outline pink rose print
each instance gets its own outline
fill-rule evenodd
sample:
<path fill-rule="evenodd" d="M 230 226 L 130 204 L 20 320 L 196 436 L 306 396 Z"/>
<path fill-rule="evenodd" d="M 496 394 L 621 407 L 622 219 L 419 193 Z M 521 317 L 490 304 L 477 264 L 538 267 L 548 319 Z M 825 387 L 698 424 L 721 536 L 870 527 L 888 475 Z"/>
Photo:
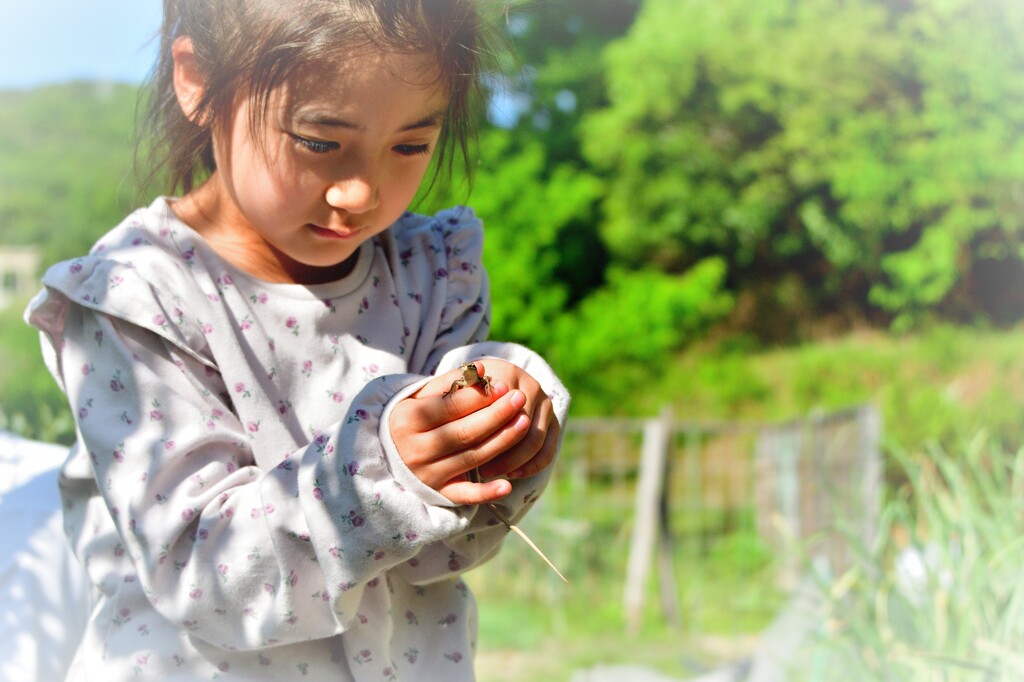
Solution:
<path fill-rule="evenodd" d="M 463 657 L 461 653 L 456 651 L 449 654 L 444 654 L 445 658 L 452 661 L 452 662 L 457 664 L 461 661 Z"/>
<path fill-rule="evenodd" d="M 361 665 L 370 662 L 372 659 L 372 652 L 367 649 L 363 649 L 356 654 L 353 659 L 357 664 Z"/>
<path fill-rule="evenodd" d="M 294 317 L 289 317 L 285 322 L 285 327 L 290 330 L 293 335 L 298 336 L 300 327 L 296 318 Z"/>
<path fill-rule="evenodd" d="M 409 625 L 418 625 L 419 623 L 418 617 L 416 615 L 412 610 L 406 610 L 405 617 Z"/>
<path fill-rule="evenodd" d="M 369 310 L 370 305 L 368 300 L 365 296 L 361 301 L 359 305 L 358 312 L 360 315 Z"/>
<path fill-rule="evenodd" d="M 349 417 L 346 423 L 360 422 L 364 421 L 369 418 L 369 413 L 362 409 L 358 409 Z"/>
<path fill-rule="evenodd" d="M 194 600 L 197 600 L 201 598 L 204 592 L 194 584 L 191 587 L 189 594 L 189 597 Z"/>
<path fill-rule="evenodd" d="M 229 565 L 222 563 L 217 565 L 216 569 L 217 573 L 222 579 L 223 581 L 227 582 L 227 575 L 229 571 Z"/>
<path fill-rule="evenodd" d="M 438 621 L 438 624 L 447 625 L 445 626 L 452 625 L 457 622 L 458 619 L 456 613 L 448 613 L 445 617 Z"/>
<path fill-rule="evenodd" d="M 268 666 L 272 664 L 272 660 L 262 653 L 258 653 L 258 659 L 260 666 Z"/>
<path fill-rule="evenodd" d="M 407 661 L 411 664 L 415 664 L 417 660 L 419 651 L 414 648 L 410 648 L 404 654 Z"/>
<path fill-rule="evenodd" d="M 448 566 L 449 570 L 454 571 L 458 571 L 460 568 L 460 564 L 454 552 L 450 552 Z"/>
<path fill-rule="evenodd" d="M 311 376 L 313 365 L 312 361 L 307 359 L 303 361 L 301 373 L 308 378 Z"/>
<path fill-rule="evenodd" d="M 124 389 L 125 387 L 120 378 L 120 369 L 114 371 L 115 372 L 109 383 L 110 389 L 114 392 L 118 392 Z"/>

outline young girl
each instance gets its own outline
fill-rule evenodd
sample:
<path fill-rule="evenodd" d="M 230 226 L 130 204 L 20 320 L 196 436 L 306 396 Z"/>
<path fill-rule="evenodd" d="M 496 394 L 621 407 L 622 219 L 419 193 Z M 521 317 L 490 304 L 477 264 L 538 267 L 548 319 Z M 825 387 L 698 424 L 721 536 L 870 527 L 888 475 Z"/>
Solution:
<path fill-rule="evenodd" d="M 100 239 L 88 256 L 53 266 L 26 317 L 43 332 L 45 357 L 76 414 L 78 438 L 60 474 L 67 532 L 97 591 L 97 602 L 68 679 L 159 679 L 471 680 L 476 631 L 475 603 L 459 574 L 495 555 L 507 532 L 485 503 L 516 521 L 529 509 L 546 481 L 568 405 L 568 394 L 541 358 L 523 347 L 487 342 L 489 291 L 481 262 L 482 226 L 471 210 L 457 207 L 430 218 L 405 212 L 435 154 L 449 160 L 453 145 L 463 150 L 482 44 L 473 0 L 167 0 L 152 120 L 166 151 L 165 167 L 182 197 L 157 199 Z M 472 362 L 492 383 L 451 391 L 461 363 Z"/>

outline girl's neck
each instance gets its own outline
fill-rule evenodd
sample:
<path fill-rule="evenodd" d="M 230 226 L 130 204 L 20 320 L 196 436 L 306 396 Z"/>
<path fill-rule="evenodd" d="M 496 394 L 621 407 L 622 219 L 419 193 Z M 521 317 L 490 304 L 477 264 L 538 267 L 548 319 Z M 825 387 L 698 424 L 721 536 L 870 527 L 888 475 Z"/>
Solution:
<path fill-rule="evenodd" d="M 217 191 L 218 176 L 215 171 L 203 184 L 179 199 L 170 201 L 170 207 L 177 218 L 201 235 L 214 252 L 235 267 L 259 279 L 273 283 L 288 283 L 313 285 L 337 281 L 349 275 L 354 269 L 359 257 L 359 250 L 346 260 L 333 266 L 325 267 L 310 266 L 291 259 L 251 231 L 238 229 L 231 219 L 231 212 L 226 210 L 222 192 Z"/>

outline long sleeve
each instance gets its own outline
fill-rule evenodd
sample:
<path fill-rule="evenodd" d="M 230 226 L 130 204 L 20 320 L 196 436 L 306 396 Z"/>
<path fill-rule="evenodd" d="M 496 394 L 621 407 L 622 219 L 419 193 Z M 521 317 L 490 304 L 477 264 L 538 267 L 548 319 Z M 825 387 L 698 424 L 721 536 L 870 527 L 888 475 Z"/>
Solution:
<path fill-rule="evenodd" d="M 353 272 L 342 281 L 309 287 L 263 283 L 229 266 L 172 213 L 165 202 L 155 202 L 109 233 L 87 257 L 55 266 L 44 279 L 45 289 L 30 306 L 25 317 L 42 332 L 44 356 L 75 414 L 78 438 L 60 474 L 68 535 L 101 596 L 87 633 L 90 666 L 161 679 L 197 679 L 225 670 L 259 679 L 292 679 L 296 672 L 365 680 L 403 669 L 399 679 L 471 680 L 476 607 L 459 574 L 495 554 L 507 532 L 487 510 L 453 504 L 417 479 L 398 455 L 385 424 L 394 405 L 435 373 L 482 356 L 502 357 L 529 371 L 551 397 L 559 420 L 564 420 L 569 396 L 541 357 L 522 347 L 486 342 L 490 298 L 480 260 L 483 230 L 471 211 L 458 209 L 430 218 L 409 214 L 375 241 L 364 244 Z M 503 506 L 513 519 L 524 514 L 548 479 L 545 473 L 515 483 Z"/>
<path fill-rule="evenodd" d="M 390 567 L 414 557 L 422 546 L 453 535 L 465 522 L 459 510 L 428 506 L 391 476 L 380 452 L 367 404 L 382 401 L 394 379 L 382 378 L 368 386 L 341 424 L 268 471 L 254 465 L 245 427 L 234 418 L 205 368 L 150 333 L 128 326 L 115 326 L 107 317 L 73 306 L 65 321 L 64 367 L 82 367 L 82 372 L 65 372 L 69 398 L 80 410 L 79 428 L 100 492 L 124 546 L 109 548 L 113 554 L 127 552 L 152 603 L 165 617 L 219 646 L 242 649 L 328 636 L 341 631 L 354 615 L 363 589 Z M 242 630 L 215 627 L 222 618 L 239 619 Z M 90 562 L 102 559 L 93 552 Z"/>
<path fill-rule="evenodd" d="M 424 375 L 424 379 L 400 392 L 389 402 L 382 417 L 380 439 L 397 480 L 414 489 L 418 482 L 402 461 L 388 429 L 390 412 L 399 401 L 414 391 L 430 376 L 456 368 L 462 363 L 486 357 L 501 358 L 524 369 L 536 379 L 552 401 L 557 419 L 564 425 L 569 405 L 569 394 L 548 364 L 536 353 L 520 345 L 485 341 L 489 328 L 491 303 L 488 277 L 482 267 L 483 231 L 479 222 L 470 209 L 454 209 L 439 215 L 437 233 L 442 241 L 433 250 L 444 255 L 444 262 L 434 269 L 437 306 L 437 313 L 423 325 L 433 332 L 425 337 L 430 343 L 422 361 L 414 360 L 414 367 Z M 424 583 L 449 577 L 453 570 L 468 570 L 492 557 L 500 548 L 508 529 L 486 509 L 471 508 L 464 511 L 471 520 L 470 525 L 458 534 L 444 541 L 428 545 L 412 560 L 402 565 L 399 569 L 409 582 Z M 506 517 L 519 520 L 539 497 L 550 476 L 551 467 L 534 476 L 513 482 L 513 491 L 497 504 Z M 419 486 L 425 504 L 440 508 L 453 504 L 439 493 Z"/>

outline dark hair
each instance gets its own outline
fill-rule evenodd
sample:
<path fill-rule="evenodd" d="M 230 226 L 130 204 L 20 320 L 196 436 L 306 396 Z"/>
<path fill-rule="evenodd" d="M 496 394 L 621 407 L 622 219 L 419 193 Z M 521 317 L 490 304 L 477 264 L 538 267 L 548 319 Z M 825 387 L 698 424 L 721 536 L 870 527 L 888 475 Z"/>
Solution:
<path fill-rule="evenodd" d="M 480 88 L 481 73 L 490 66 L 494 53 L 491 34 L 486 31 L 475 0 L 164 0 L 164 18 L 160 36 L 159 57 L 150 78 L 147 110 L 138 144 L 148 150 L 148 168 L 144 185 L 151 185 L 160 176 L 172 191 L 189 192 L 204 175 L 215 170 L 212 146 L 213 129 L 227 121 L 239 94 L 253 99 L 251 127 L 255 133 L 266 124 L 267 107 L 271 94 L 304 67 L 332 59 L 356 49 L 371 47 L 391 52 L 421 54 L 435 58 L 440 70 L 440 83 L 450 98 L 435 157 L 435 174 L 453 171 L 456 149 L 470 175 L 469 144 L 482 100 Z M 191 119 L 183 113 L 175 96 L 172 45 L 179 36 L 191 37 L 197 62 L 207 85 Z"/>

